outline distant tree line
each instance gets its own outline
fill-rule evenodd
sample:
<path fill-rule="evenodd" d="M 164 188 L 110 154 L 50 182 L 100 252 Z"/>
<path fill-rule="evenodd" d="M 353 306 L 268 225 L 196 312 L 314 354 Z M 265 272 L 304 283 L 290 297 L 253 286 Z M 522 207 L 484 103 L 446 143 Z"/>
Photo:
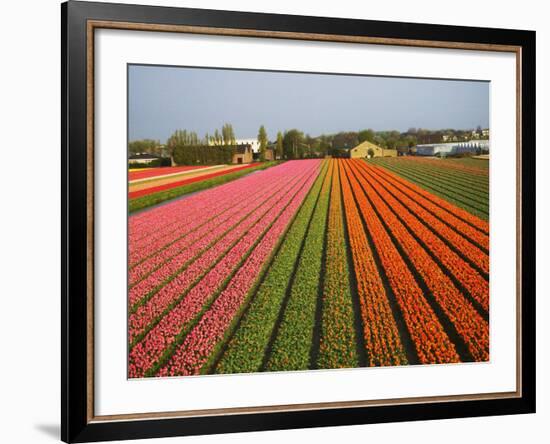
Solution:
<path fill-rule="evenodd" d="M 313 137 L 295 128 L 277 133 L 276 141 L 270 143 L 266 128 L 262 125 L 258 130 L 259 159 L 264 161 L 267 148 L 273 148 L 277 159 L 297 159 L 323 157 L 327 155 L 340 156 L 350 149 L 365 141 L 370 142 L 387 149 L 405 149 L 421 144 L 468 141 L 474 137 L 478 139 L 487 138 L 483 134 L 482 128 L 478 126 L 475 130 L 456 130 L 452 129 L 432 130 L 417 128 L 411 128 L 404 132 L 394 131 L 376 131 L 370 128 L 357 131 L 347 131 L 330 134 L 323 134 Z M 158 140 L 147 139 L 132 141 L 129 145 L 130 154 L 144 152 L 171 157 L 175 163 L 187 165 L 200 163 L 205 164 L 230 163 L 236 146 L 236 136 L 231 124 L 225 123 L 220 130 L 216 129 L 212 135 L 206 134 L 200 138 L 195 131 L 176 130 L 169 138 L 163 147 Z"/>
<path fill-rule="evenodd" d="M 140 140 L 136 140 L 129 142 L 128 151 L 129 149 L 129 154 L 133 154 L 144 153 L 160 155 L 161 146 L 160 141 L 151 139 L 144 139 Z"/>
<path fill-rule="evenodd" d="M 235 133 L 231 124 L 227 123 L 223 125 L 221 130 L 216 129 L 213 135 L 205 134 L 204 138 L 199 137 L 196 132 L 184 130 L 176 130 L 168 139 L 166 145 L 167 151 L 175 164 L 182 165 L 205 164 L 214 164 L 231 163 L 232 157 L 236 143 Z"/>
<path fill-rule="evenodd" d="M 452 129 L 434 130 L 411 128 L 405 132 L 393 131 L 376 131 L 372 129 L 365 129 L 358 131 L 348 131 L 331 134 L 324 134 L 314 137 L 303 133 L 297 129 L 285 131 L 282 137 L 283 157 L 287 159 L 314 157 L 322 157 L 326 155 L 339 156 L 345 155 L 347 150 L 367 141 L 386 149 L 410 148 L 418 144 L 464 141 L 471 140 L 474 132 L 479 140 L 485 137 L 480 126 L 475 130 L 456 130 Z"/>

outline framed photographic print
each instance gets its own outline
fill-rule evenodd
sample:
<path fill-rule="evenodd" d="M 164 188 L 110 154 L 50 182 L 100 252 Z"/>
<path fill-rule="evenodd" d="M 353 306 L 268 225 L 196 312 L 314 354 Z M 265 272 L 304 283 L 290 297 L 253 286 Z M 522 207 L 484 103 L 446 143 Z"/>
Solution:
<path fill-rule="evenodd" d="M 525 31 L 68 1 L 62 5 L 62 254 L 62 440 L 79 442 L 535 412 L 535 32 Z"/>

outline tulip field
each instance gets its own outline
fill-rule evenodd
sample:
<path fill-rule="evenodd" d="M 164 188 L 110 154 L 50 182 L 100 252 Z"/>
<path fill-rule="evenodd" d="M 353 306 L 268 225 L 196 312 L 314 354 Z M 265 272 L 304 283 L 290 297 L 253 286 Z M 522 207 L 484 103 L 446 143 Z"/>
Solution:
<path fill-rule="evenodd" d="M 464 159 L 444 159 L 413 157 L 401 158 L 376 158 L 370 161 L 375 164 L 383 167 L 424 188 L 428 191 L 473 214 L 484 220 L 488 220 L 489 210 L 489 179 L 488 160 Z"/>
<path fill-rule="evenodd" d="M 188 194 L 204 190 L 231 181 L 255 171 L 271 167 L 278 162 L 265 162 L 261 163 L 251 163 L 242 165 L 212 165 L 147 168 L 139 170 L 130 170 L 128 174 L 128 192 L 129 212 L 133 213 L 166 201 Z"/>
<path fill-rule="evenodd" d="M 244 174 L 189 195 L 128 216 L 128 376 L 132 378 L 241 373 L 487 361 L 489 357 L 489 262 L 488 173 L 485 162 L 411 158 L 341 159 L 291 160 Z M 156 175 L 154 169 L 134 172 L 129 180 L 148 180 Z M 167 172 L 172 177 L 199 173 L 184 169 Z M 203 174 L 223 173 L 213 166 Z"/>

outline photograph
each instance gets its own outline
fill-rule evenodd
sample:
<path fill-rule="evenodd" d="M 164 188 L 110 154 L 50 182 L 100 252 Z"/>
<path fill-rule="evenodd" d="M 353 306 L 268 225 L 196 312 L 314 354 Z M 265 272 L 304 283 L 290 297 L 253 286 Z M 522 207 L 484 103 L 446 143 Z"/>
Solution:
<path fill-rule="evenodd" d="M 127 320 L 127 372 L 128 379 L 269 372 L 287 372 L 419 365 L 484 365 L 490 361 L 490 198 L 490 80 L 378 76 L 332 72 L 306 72 L 143 64 L 127 64 L 127 172 L 127 253 Z"/>

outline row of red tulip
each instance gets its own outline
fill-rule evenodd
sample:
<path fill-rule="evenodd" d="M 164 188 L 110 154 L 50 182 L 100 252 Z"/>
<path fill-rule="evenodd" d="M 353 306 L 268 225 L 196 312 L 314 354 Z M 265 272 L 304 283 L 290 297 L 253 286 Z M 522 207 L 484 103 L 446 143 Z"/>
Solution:
<path fill-rule="evenodd" d="M 232 167 L 232 168 L 218 170 L 211 172 L 206 171 L 199 175 L 192 177 L 182 178 L 176 181 L 170 181 L 163 183 L 157 185 L 151 184 L 145 188 L 139 187 L 140 189 L 129 190 L 128 194 L 128 198 L 130 201 L 142 197 L 190 185 L 198 182 L 202 182 L 222 176 L 232 174 L 242 170 L 251 169 L 257 167 L 257 164 L 253 163 L 249 163 Z"/>
<path fill-rule="evenodd" d="M 193 170 L 194 169 L 204 168 L 204 166 L 176 166 L 172 167 L 156 167 L 150 168 L 140 169 L 129 171 L 128 176 L 128 180 L 131 181 L 143 179 L 161 177 L 168 174 L 181 173 Z"/>

